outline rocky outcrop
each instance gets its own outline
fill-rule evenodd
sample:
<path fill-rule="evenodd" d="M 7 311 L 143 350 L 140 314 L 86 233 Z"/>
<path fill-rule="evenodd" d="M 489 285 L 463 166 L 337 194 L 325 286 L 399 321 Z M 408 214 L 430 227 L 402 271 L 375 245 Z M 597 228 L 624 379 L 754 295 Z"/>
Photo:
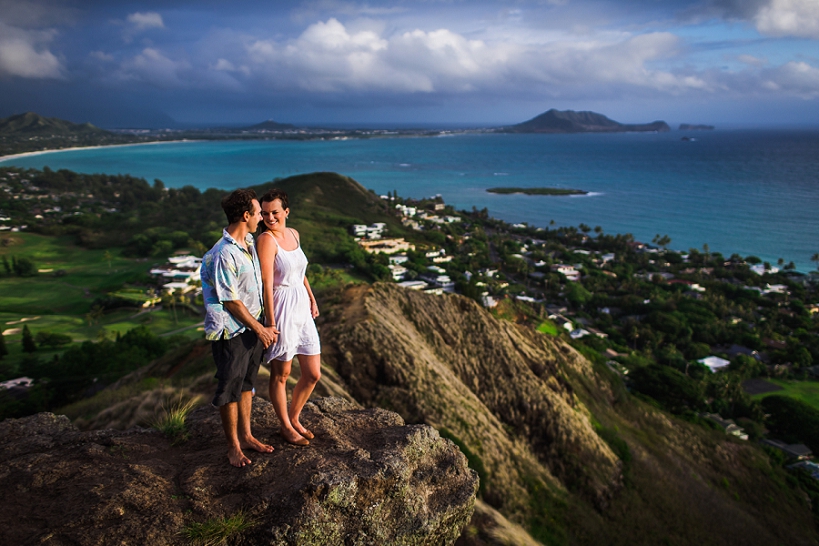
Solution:
<path fill-rule="evenodd" d="M 426 425 L 406 425 L 397 414 L 380 409 L 363 409 L 339 398 L 321 398 L 306 406 L 303 420 L 317 435 L 308 448 L 290 446 L 279 439 L 277 421 L 269 402 L 255 398 L 251 423 L 258 437 L 277 448 L 270 454 L 248 453 L 254 463 L 241 469 L 228 466 L 218 412 L 209 406 L 198 409 L 188 419 L 190 440 L 176 447 L 158 432 L 147 429 L 78 431 L 66 417 L 46 413 L 0 423 L 0 486 L 4 500 L 0 518 L 0 544 L 69 545 L 147 544 L 156 545 L 188 543 L 183 534 L 197 523 L 212 523 L 240 514 L 246 525 L 233 539 L 233 543 L 283 545 L 453 544 L 472 515 L 478 479 L 457 447 Z"/>

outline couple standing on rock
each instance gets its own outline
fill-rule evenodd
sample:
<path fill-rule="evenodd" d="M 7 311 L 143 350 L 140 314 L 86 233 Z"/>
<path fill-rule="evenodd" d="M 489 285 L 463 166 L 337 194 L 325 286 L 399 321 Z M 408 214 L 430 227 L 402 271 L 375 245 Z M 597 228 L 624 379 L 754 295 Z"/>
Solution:
<path fill-rule="evenodd" d="M 218 386 L 212 403 L 219 408 L 222 424 L 229 444 L 228 459 L 233 466 L 242 467 L 252 462 L 242 450 L 270 453 L 274 448 L 261 442 L 252 435 L 250 421 L 254 384 L 262 359 L 270 368 L 269 396 L 281 424 L 281 435 L 289 444 L 307 446 L 314 435 L 299 422 L 300 413 L 320 377 L 320 343 L 314 320 L 320 313 L 306 276 L 307 259 L 301 248 L 298 231 L 285 227 L 290 211 L 286 193 L 277 189 L 268 190 L 259 202 L 253 190 L 237 189 L 221 201 L 229 226 L 223 230 L 223 237 L 204 255 L 201 271 L 203 295 L 206 308 L 205 337 L 212 341 L 212 350 L 217 369 Z M 286 384 L 293 358 L 297 354 L 302 373 L 294 389 L 289 410 L 287 404 Z M 261 222 L 265 229 L 254 242 L 253 234 Z"/>

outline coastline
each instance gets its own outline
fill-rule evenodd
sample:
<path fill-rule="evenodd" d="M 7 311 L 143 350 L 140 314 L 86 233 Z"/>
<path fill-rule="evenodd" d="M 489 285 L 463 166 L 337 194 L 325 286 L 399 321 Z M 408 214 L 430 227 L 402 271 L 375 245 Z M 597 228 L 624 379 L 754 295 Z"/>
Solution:
<path fill-rule="evenodd" d="M 150 145 L 173 143 L 202 142 L 202 140 L 186 139 L 176 140 L 142 142 L 123 144 L 100 145 L 90 146 L 79 146 L 66 148 L 50 149 L 0 156 L 0 163 L 10 160 L 47 154 L 71 151 L 110 148 Z"/>

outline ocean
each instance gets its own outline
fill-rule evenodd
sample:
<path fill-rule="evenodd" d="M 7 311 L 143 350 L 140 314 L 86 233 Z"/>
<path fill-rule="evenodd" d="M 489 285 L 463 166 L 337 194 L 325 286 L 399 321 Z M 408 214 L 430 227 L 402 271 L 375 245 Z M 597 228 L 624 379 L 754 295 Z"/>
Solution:
<path fill-rule="evenodd" d="M 167 186 L 229 189 L 268 182 L 276 178 L 317 171 L 332 171 L 347 175 L 382 195 L 395 189 L 401 196 L 419 198 L 439 194 L 458 209 L 487 208 L 492 216 L 511 222 L 546 227 L 553 221 L 557 226 L 600 225 L 606 233 L 632 233 L 638 241 L 649 242 L 657 234 L 670 236 L 673 249 L 702 248 L 704 244 L 725 255 L 755 255 L 775 265 L 778 258 L 795 262 L 798 270 L 806 272 L 817 267 L 809 258 L 819 251 L 819 130 L 717 130 L 692 132 L 546 135 L 520 134 L 460 134 L 442 137 L 390 138 L 313 141 L 202 141 L 64 151 L 0 161 L 0 165 L 60 169 L 89 173 L 131 174 L 152 181 L 160 178 Z M 485 189 L 498 186 L 571 188 L 590 192 L 583 196 L 539 196 L 490 194 Z"/>

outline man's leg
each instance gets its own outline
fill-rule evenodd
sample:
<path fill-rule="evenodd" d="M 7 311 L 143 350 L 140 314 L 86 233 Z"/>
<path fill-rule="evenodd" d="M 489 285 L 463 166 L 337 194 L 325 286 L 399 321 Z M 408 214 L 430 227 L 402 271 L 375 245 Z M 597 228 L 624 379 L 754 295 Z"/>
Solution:
<path fill-rule="evenodd" d="M 238 408 L 238 428 L 239 444 L 242 449 L 252 449 L 261 453 L 271 453 L 274 449 L 272 446 L 264 444 L 255 438 L 251 432 L 252 391 L 244 391 Z"/>
<path fill-rule="evenodd" d="M 252 462 L 246 457 L 242 451 L 237 432 L 239 403 L 233 402 L 222 405 L 219 409 L 223 427 L 229 446 L 228 456 L 230 464 L 237 467 L 242 467 Z"/>

